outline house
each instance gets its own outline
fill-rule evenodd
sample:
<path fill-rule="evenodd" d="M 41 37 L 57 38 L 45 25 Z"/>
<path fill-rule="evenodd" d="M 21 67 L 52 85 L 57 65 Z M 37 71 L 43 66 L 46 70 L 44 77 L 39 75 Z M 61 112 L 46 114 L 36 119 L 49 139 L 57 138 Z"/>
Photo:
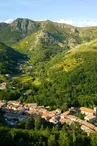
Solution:
<path fill-rule="evenodd" d="M 97 133 L 97 127 L 95 125 L 94 129 Z"/>
<path fill-rule="evenodd" d="M 61 110 L 60 109 L 56 109 L 56 114 L 61 114 Z"/>
<path fill-rule="evenodd" d="M 12 104 L 13 105 L 18 106 L 22 103 L 21 102 L 17 100 L 18 101 L 11 100 L 13 101 L 8 101 L 8 105 Z"/>
<path fill-rule="evenodd" d="M 6 102 L 4 101 L 0 101 L 0 108 L 6 107 Z"/>
<path fill-rule="evenodd" d="M 29 110 L 32 110 L 37 108 L 37 106 L 29 106 Z"/>
<path fill-rule="evenodd" d="M 97 118 L 97 107 L 94 107 L 94 114 Z"/>
<path fill-rule="evenodd" d="M 94 114 L 94 110 L 89 108 L 83 107 L 81 107 L 80 110 L 82 114 L 89 115 L 93 115 Z"/>
<path fill-rule="evenodd" d="M 12 110 L 16 111 L 18 106 L 14 105 L 9 105 L 9 106 Z"/>
<path fill-rule="evenodd" d="M 52 117 L 56 115 L 60 115 L 61 114 L 61 110 L 59 109 L 57 109 L 49 112 L 49 116 Z"/>
<path fill-rule="evenodd" d="M 66 118 L 72 120 L 70 121 L 75 121 L 76 122 L 78 118 L 79 117 L 77 117 L 73 115 L 69 115 L 67 116 L 66 117 Z"/>
<path fill-rule="evenodd" d="M 90 128 L 90 129 L 94 129 L 96 127 L 94 125 L 88 122 L 81 120 L 81 123 L 79 124 L 84 125 Z"/>
<path fill-rule="evenodd" d="M 81 129 L 86 132 L 89 137 L 90 133 L 94 133 L 95 131 L 84 125 L 83 126 L 82 124 Z"/>
<path fill-rule="evenodd" d="M 29 110 L 29 108 L 28 104 L 25 104 L 23 105 L 26 110 Z"/>
<path fill-rule="evenodd" d="M 9 77 L 10 75 L 9 74 L 5 74 L 5 77 Z"/>
<path fill-rule="evenodd" d="M 54 116 L 56 119 L 57 120 L 59 121 L 60 119 L 60 114 Z"/>
<path fill-rule="evenodd" d="M 89 115 L 85 116 L 84 120 L 91 122 L 96 122 L 97 121 L 97 117 L 93 115 Z"/>
<path fill-rule="evenodd" d="M 30 104 L 24 104 L 24 108 L 27 109 L 32 110 L 36 108 L 37 108 L 37 103 L 30 103 L 32 104 L 28 103 Z"/>
<path fill-rule="evenodd" d="M 49 112 L 49 116 L 52 117 L 56 115 L 56 110 L 51 111 Z"/>
<path fill-rule="evenodd" d="M 79 123 L 79 125 L 82 125 L 83 122 L 84 121 L 79 118 L 75 121 Z"/>
<path fill-rule="evenodd" d="M 61 124 L 71 124 L 73 122 L 69 119 L 65 118 L 61 118 L 60 121 Z"/>
<path fill-rule="evenodd" d="M 69 109 L 70 113 L 73 114 L 79 113 L 78 112 L 77 108 L 73 107 L 72 107 L 70 108 Z"/>
<path fill-rule="evenodd" d="M 58 120 L 54 117 L 52 117 L 49 121 L 50 123 L 57 124 L 58 122 Z"/>
<path fill-rule="evenodd" d="M 5 74 L 5 77 L 10 80 L 12 80 L 12 76 L 9 74 Z"/>
<path fill-rule="evenodd" d="M 25 113 L 29 113 L 27 114 L 35 116 L 39 115 L 39 112 L 35 109 L 31 110 L 26 110 Z"/>
<path fill-rule="evenodd" d="M 60 123 L 63 124 L 65 123 L 70 124 L 74 121 L 75 122 L 77 122 L 78 117 L 72 115 L 68 115 L 69 112 L 64 112 L 64 115 L 61 115 Z"/>
<path fill-rule="evenodd" d="M 38 109 L 45 109 L 45 107 L 43 106 L 38 106 Z"/>
<path fill-rule="evenodd" d="M 7 109 L 12 109 L 13 105 L 11 104 L 7 104 Z"/>
<path fill-rule="evenodd" d="M 19 114 L 23 114 L 25 110 L 25 108 L 21 106 L 19 106 L 18 108 L 17 106 L 16 112 Z"/>
<path fill-rule="evenodd" d="M 47 106 L 44 108 L 49 109 L 50 109 L 50 106 Z"/>
<path fill-rule="evenodd" d="M 70 114 L 70 111 L 67 111 L 65 112 L 60 115 L 61 117 L 62 118 L 63 118 Z"/>
<path fill-rule="evenodd" d="M 38 109 L 39 113 L 41 114 L 47 112 L 47 110 L 43 108 L 39 108 L 41 109 Z"/>
<path fill-rule="evenodd" d="M 19 101 L 9 101 L 7 107 L 8 110 L 10 110 L 10 112 L 21 114 L 23 114 L 25 110 L 25 109 L 22 104 L 21 105 Z"/>
<path fill-rule="evenodd" d="M 43 118 L 48 121 L 51 117 L 49 114 L 49 112 L 46 112 L 42 114 L 42 118 Z"/>

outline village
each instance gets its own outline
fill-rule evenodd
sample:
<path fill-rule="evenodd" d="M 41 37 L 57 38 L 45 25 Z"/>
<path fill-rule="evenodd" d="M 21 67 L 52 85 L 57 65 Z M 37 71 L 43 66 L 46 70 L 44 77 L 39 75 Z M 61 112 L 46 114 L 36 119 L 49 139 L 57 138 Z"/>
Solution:
<path fill-rule="evenodd" d="M 97 109 L 95 106 L 94 110 L 89 108 L 83 107 L 80 108 L 80 113 L 84 115 L 84 120 L 80 119 L 77 115 L 78 111 L 78 109 L 74 107 L 69 108 L 68 110 L 62 113 L 60 109 L 58 109 L 50 111 L 49 110 L 50 107 L 49 106 L 43 107 L 45 106 L 38 106 L 37 103 L 22 104 L 20 101 L 7 101 L 9 102 L 4 101 L 0 101 L 0 112 L 4 111 L 4 117 L 6 122 L 11 126 L 15 125 L 20 122 L 23 121 L 27 120 L 31 114 L 34 117 L 39 116 L 39 115 L 47 121 L 54 124 L 69 124 L 69 125 L 74 122 L 80 123 L 79 124 L 82 130 L 86 132 L 88 136 L 91 132 L 97 132 L 97 128 L 95 123 L 97 122 Z M 75 115 L 76 112 L 76 117 Z"/>

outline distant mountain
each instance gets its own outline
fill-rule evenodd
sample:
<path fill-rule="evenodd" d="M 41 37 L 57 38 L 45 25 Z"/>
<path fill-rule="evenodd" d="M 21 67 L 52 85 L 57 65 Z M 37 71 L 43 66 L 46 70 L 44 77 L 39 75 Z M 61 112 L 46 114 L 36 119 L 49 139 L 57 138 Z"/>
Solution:
<path fill-rule="evenodd" d="M 44 21 L 36 22 L 31 21 L 31 25 L 32 23 L 36 24 L 33 30 L 33 33 L 30 30 L 29 34 L 29 35 L 26 33 L 27 35 L 26 37 L 18 42 L 14 45 L 12 47 L 19 51 L 23 53 L 27 53 L 30 57 L 33 63 L 39 62 L 41 61 L 45 61 L 56 55 L 57 53 L 68 50 L 76 46 L 77 45 L 87 42 L 88 42 L 96 38 L 97 38 L 97 27 L 78 28 L 76 27 L 65 24 L 61 24 L 57 23 L 47 20 L 48 21 Z M 17 20 L 20 20 L 24 21 L 26 19 L 17 19 L 15 22 L 14 20 L 15 25 L 14 23 L 15 26 Z M 24 28 L 20 27 L 21 29 L 18 28 L 18 30 L 23 32 Z M 33 29 L 30 26 L 31 30 Z M 11 24 L 12 26 L 13 24 L 13 23 Z M 25 31 L 28 32 L 28 28 L 27 31 Z M 17 28 L 16 26 L 15 27 Z M 30 33 L 31 32 L 31 35 Z"/>
<path fill-rule="evenodd" d="M 0 41 L 7 44 L 8 45 L 14 44 L 15 43 L 22 39 L 27 35 L 33 33 L 33 30 L 34 32 L 37 28 L 37 24 L 35 22 L 28 19 L 16 19 L 16 20 L 11 23 L 12 24 L 7 25 L 7 27 L 3 27 L 0 32 Z"/>
<path fill-rule="evenodd" d="M 69 44 L 69 46 L 75 46 L 75 44 L 79 44 L 83 42 L 83 41 L 87 41 L 92 40 L 96 38 L 97 38 L 97 27 L 94 27 L 80 28 L 65 24 L 62 24 L 50 21 L 51 20 L 43 21 L 34 21 L 27 19 L 19 18 L 15 20 L 10 24 L 2 23 L 0 25 L 0 42 L 2 42 L 6 44 L 11 46 L 11 45 L 15 44 L 26 37 L 32 34 L 41 30 L 47 31 L 55 36 L 60 38 L 62 42 Z"/>
<path fill-rule="evenodd" d="M 24 55 L 7 46 L 0 42 L 0 73 L 4 73 L 2 74 L 7 73 L 14 73 L 18 72 L 18 64 L 19 60 L 24 59 Z"/>

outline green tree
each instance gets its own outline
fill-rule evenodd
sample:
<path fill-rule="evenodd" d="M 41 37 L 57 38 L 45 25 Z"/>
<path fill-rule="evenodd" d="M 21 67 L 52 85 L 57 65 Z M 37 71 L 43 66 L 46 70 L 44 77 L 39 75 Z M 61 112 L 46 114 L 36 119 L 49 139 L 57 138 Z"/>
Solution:
<path fill-rule="evenodd" d="M 48 146 L 55 146 L 56 144 L 55 135 L 50 135 L 48 139 Z"/>

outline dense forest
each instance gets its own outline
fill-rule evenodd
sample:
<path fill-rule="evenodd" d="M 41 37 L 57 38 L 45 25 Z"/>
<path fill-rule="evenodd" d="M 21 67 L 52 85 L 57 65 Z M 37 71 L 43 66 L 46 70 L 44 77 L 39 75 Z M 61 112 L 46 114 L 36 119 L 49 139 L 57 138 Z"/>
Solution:
<path fill-rule="evenodd" d="M 17 72 L 18 72 L 18 64 L 19 60 L 24 60 L 25 59 L 25 55 L 16 51 L 10 47 L 9 47 L 4 44 L 0 42 L 0 73 L 3 74 L 10 73 L 11 74 Z"/>
<path fill-rule="evenodd" d="M 22 122 L 20 123 L 15 127 L 10 128 L 8 127 L 4 127 L 0 126 L 0 144 L 3 146 L 7 145 L 10 146 L 35 146 L 33 145 L 40 146 L 84 146 L 82 145 L 89 146 L 96 146 L 97 144 L 97 135 L 96 133 L 92 134 L 88 137 L 82 130 L 81 132 L 79 125 L 76 123 L 72 123 L 72 125 L 71 126 L 67 125 L 62 126 L 60 125 L 53 126 L 53 125 L 48 123 L 42 119 L 39 118 L 33 119 L 33 117 L 30 117 L 26 122 Z"/>

